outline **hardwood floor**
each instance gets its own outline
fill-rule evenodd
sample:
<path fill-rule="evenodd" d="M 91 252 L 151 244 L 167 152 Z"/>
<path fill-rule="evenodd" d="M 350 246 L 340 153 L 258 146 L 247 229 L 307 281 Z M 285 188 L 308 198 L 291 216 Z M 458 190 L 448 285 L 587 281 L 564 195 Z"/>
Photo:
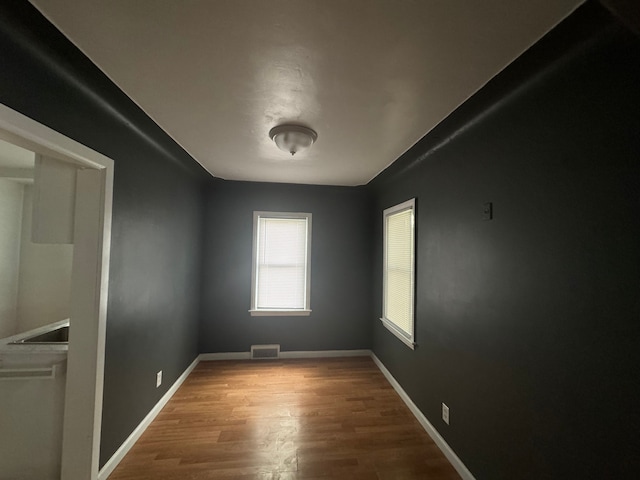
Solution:
<path fill-rule="evenodd" d="M 460 478 L 369 357 L 351 358 L 268 361 L 201 362 L 195 369 L 109 478 L 113 480 L 151 479 L 158 480 L 231 480 L 355 479 L 380 480 L 428 479 L 447 480 Z"/>

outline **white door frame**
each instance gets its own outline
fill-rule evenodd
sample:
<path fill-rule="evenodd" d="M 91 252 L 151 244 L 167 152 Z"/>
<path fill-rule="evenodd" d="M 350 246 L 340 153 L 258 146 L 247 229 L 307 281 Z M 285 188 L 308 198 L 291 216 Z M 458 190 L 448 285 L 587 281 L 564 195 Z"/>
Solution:
<path fill-rule="evenodd" d="M 62 464 L 61 480 L 94 480 L 98 479 L 103 389 L 105 340 L 110 250 L 114 162 L 109 158 L 5 106 L 0 103 L 0 138 L 37 153 L 75 164 L 81 169 L 78 173 L 74 238 L 74 256 L 72 274 L 71 323 L 67 370 L 67 378 L 63 427 Z"/>

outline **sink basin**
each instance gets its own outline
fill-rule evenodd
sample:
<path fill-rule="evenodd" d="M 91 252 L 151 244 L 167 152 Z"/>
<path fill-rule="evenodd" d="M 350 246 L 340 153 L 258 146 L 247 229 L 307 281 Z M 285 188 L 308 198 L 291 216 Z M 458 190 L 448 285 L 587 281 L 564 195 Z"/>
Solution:
<path fill-rule="evenodd" d="M 35 335 L 12 342 L 10 344 L 63 344 L 68 343 L 69 335 L 69 326 L 65 325 L 46 332 Z"/>

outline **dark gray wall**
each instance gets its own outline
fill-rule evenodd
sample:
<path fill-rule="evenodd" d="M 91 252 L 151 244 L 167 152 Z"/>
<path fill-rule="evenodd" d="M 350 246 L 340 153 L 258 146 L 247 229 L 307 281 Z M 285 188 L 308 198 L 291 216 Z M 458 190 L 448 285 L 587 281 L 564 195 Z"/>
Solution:
<path fill-rule="evenodd" d="M 108 309 L 101 465 L 110 457 L 177 378 L 198 354 L 197 339 L 204 197 L 201 185 L 208 175 L 187 155 L 26 1 L 2 1 L 0 5 L 0 102 L 114 159 L 115 173 L 109 297 Z M 164 370 L 164 382 L 162 388 L 155 389 L 155 373 Z"/>
<path fill-rule="evenodd" d="M 640 470 L 639 419 L 640 303 L 640 40 L 618 26 L 596 5 L 587 4 L 515 63 L 370 184 L 376 195 L 375 312 L 381 312 L 381 210 L 411 197 L 417 197 L 417 250 L 416 351 L 411 351 L 375 321 L 372 348 L 423 412 L 479 480 L 560 478 L 567 479 L 638 478 Z M 494 202 L 494 220 L 482 221 L 483 202 Z M 451 408 L 451 426 L 441 420 L 441 401 Z"/>
<path fill-rule="evenodd" d="M 370 348 L 371 275 L 370 232 L 371 225 L 369 197 L 363 188 L 329 187 L 302 185 L 215 181 L 207 193 L 205 274 L 203 288 L 203 317 L 200 336 L 200 352 L 247 352 L 252 344 L 280 344 L 283 351 L 348 349 Z M 311 266 L 311 315 L 307 317 L 251 317 L 248 311 L 250 307 L 253 210 L 309 212 L 313 215 Z"/>

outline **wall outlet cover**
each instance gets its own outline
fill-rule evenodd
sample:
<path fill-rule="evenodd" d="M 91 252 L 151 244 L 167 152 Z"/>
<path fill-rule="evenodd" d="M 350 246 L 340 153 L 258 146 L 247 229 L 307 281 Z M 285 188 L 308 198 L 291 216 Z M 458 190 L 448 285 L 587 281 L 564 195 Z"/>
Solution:
<path fill-rule="evenodd" d="M 162 371 L 159 371 L 156 376 L 156 388 L 158 388 L 162 383 Z"/>
<path fill-rule="evenodd" d="M 449 407 L 444 403 L 442 403 L 442 418 L 444 422 L 448 425 L 449 425 Z"/>

